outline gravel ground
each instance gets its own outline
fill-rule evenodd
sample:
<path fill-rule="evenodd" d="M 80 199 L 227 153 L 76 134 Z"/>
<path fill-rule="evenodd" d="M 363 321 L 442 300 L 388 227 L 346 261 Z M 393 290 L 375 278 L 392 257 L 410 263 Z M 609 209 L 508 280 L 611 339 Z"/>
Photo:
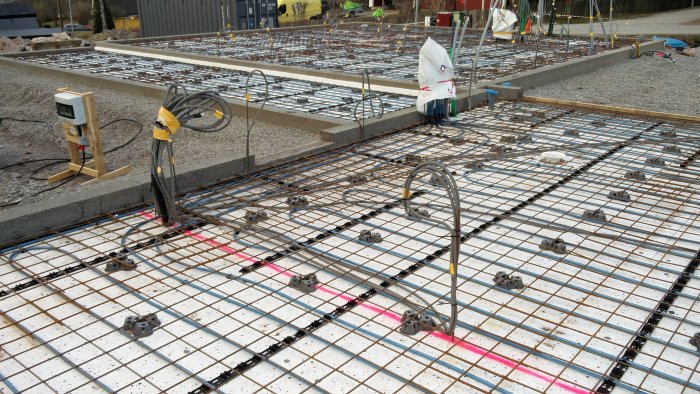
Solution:
<path fill-rule="evenodd" d="M 160 104 L 159 100 L 78 85 L 63 80 L 25 74 L 0 66 L 0 78 L 2 85 L 0 92 L 0 117 L 43 120 L 51 123 L 51 132 L 45 124 L 23 123 L 7 120 L 0 123 L 0 167 L 25 160 L 50 157 L 66 157 L 67 153 L 59 123 L 54 112 L 53 95 L 56 88 L 67 87 L 77 91 L 94 91 L 101 125 L 122 117 L 134 119 L 145 126 L 137 139 L 127 147 L 107 155 L 108 170 L 129 164 L 132 168 L 130 173 L 114 180 L 101 182 L 118 182 L 125 179 L 147 179 L 149 168 L 151 135 L 149 126 Z M 693 115 L 700 115 L 700 57 L 675 56 L 677 64 L 661 58 L 644 57 L 601 69 L 595 72 L 528 90 L 527 95 Z M 236 118 L 226 130 L 211 135 L 184 130 L 176 135 L 174 147 L 179 167 L 211 158 L 242 153 L 244 149 L 245 119 Z M 0 210 L 8 208 L 7 204 L 18 200 L 25 204 L 94 187 L 99 185 L 82 186 L 83 178 L 35 197 L 29 196 L 47 187 L 46 182 L 29 178 L 31 173 L 45 163 L 33 163 L 0 171 Z M 258 123 L 253 132 L 251 149 L 259 158 L 302 145 L 320 141 L 316 133 L 262 123 Z M 129 122 L 119 122 L 102 130 L 102 139 L 105 151 L 123 143 L 138 131 L 138 127 Z M 36 173 L 35 177 L 45 177 L 63 170 L 66 166 L 59 164 Z"/>
<path fill-rule="evenodd" d="M 34 197 L 28 197 L 47 187 L 46 181 L 30 179 L 31 172 L 47 163 L 33 163 L 0 170 L 0 209 L 7 209 L 6 204 L 19 200 L 24 204 L 96 187 L 107 182 L 118 182 L 128 179 L 147 179 L 149 172 L 151 138 L 151 129 L 149 125 L 154 118 L 160 105 L 160 100 L 78 85 L 64 80 L 22 73 L 0 66 L 0 117 L 40 120 L 49 122 L 51 126 L 39 123 L 24 123 L 5 119 L 0 125 L 0 168 L 21 161 L 42 158 L 67 158 L 68 154 L 60 124 L 56 116 L 53 98 L 56 88 L 66 87 L 79 92 L 94 91 L 99 120 L 102 125 L 119 118 L 131 118 L 144 125 L 143 130 L 136 140 L 126 147 L 106 155 L 108 171 L 131 164 L 131 173 L 115 179 L 85 186 L 80 184 L 90 178 L 81 177 L 59 188 Z M 235 118 L 227 129 L 217 133 L 199 133 L 183 129 L 174 137 L 174 148 L 179 168 L 211 158 L 245 152 L 245 118 Z M 251 140 L 251 152 L 261 158 L 302 145 L 321 141 L 316 133 L 258 122 L 253 130 Z M 129 122 L 118 122 L 101 130 L 102 145 L 105 151 L 125 142 L 138 132 L 139 127 Z M 37 172 L 34 177 L 45 177 L 62 171 L 66 168 L 63 163 Z"/>
<path fill-rule="evenodd" d="M 679 114 L 700 115 L 700 57 L 689 57 L 674 53 L 675 64 L 669 60 L 658 57 L 645 56 L 604 68 L 592 73 L 582 75 L 562 81 L 527 90 L 525 95 L 624 107 Z"/>

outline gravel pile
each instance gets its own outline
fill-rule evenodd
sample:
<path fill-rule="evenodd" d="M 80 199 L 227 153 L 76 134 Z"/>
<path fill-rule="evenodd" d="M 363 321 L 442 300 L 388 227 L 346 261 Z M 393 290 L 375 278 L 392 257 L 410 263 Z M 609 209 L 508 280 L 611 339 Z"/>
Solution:
<path fill-rule="evenodd" d="M 139 33 L 135 32 L 120 30 L 114 29 L 116 30 L 105 30 L 104 32 L 91 35 L 88 39 L 92 42 L 95 42 L 109 40 L 119 40 L 139 38 Z"/>
<path fill-rule="evenodd" d="M 655 111 L 700 116 L 700 57 L 689 57 L 674 53 L 673 57 L 677 62 L 673 64 L 670 60 L 657 57 L 643 56 L 638 59 L 630 60 L 586 74 L 558 82 L 531 89 L 525 92 L 525 95 L 625 107 Z"/>
<path fill-rule="evenodd" d="M 156 99 L 79 85 L 60 79 L 27 74 L 0 66 L 0 117 L 49 121 L 50 126 L 40 123 L 24 123 L 5 119 L 0 125 L 0 168 L 16 162 L 42 158 L 67 158 L 68 153 L 60 124 L 55 114 L 54 94 L 56 89 L 64 87 L 80 92 L 94 91 L 99 120 L 102 125 L 119 118 L 130 118 L 144 125 L 137 139 L 126 147 L 105 156 L 108 170 L 131 164 L 131 173 L 113 180 L 100 182 L 119 182 L 125 179 L 147 179 L 149 172 L 151 137 L 151 124 L 161 103 Z M 179 168 L 217 157 L 231 156 L 245 152 L 245 118 L 235 118 L 227 129 L 217 133 L 199 133 L 183 129 L 174 137 L 174 148 Z M 79 192 L 99 185 L 79 185 L 89 179 L 83 177 L 61 187 L 32 198 L 28 197 L 48 186 L 46 182 L 29 178 L 32 171 L 47 163 L 32 163 L 21 166 L 0 170 L 0 205 L 0 209 L 7 209 L 6 204 L 19 200 L 24 204 L 65 194 Z M 251 152 L 260 158 L 307 144 L 321 141 L 316 133 L 258 122 L 254 127 L 251 138 Z M 131 122 L 118 122 L 102 130 L 101 135 L 104 150 L 121 145 L 138 132 L 139 127 Z M 63 171 L 67 165 L 63 163 L 40 171 L 34 176 L 41 178 Z"/>

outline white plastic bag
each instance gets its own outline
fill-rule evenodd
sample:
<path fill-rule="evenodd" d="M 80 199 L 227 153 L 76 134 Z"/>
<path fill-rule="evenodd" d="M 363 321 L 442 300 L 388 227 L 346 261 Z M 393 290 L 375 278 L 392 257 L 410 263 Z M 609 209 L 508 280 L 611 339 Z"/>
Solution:
<path fill-rule="evenodd" d="M 569 156 L 562 152 L 554 151 L 548 151 L 546 152 L 542 152 L 538 159 L 542 162 L 552 164 L 564 164 L 572 160 L 572 157 Z"/>
<path fill-rule="evenodd" d="M 512 39 L 512 33 L 514 24 L 518 19 L 515 13 L 504 9 L 493 9 L 493 21 L 492 26 L 493 36 L 496 38 L 504 39 L 508 40 Z"/>
<path fill-rule="evenodd" d="M 454 71 L 452 62 L 446 50 L 432 39 L 428 38 L 420 50 L 418 70 L 418 80 L 420 89 L 416 104 L 417 109 L 421 114 L 425 114 L 426 103 L 436 100 L 456 97 L 456 93 L 454 83 Z"/>

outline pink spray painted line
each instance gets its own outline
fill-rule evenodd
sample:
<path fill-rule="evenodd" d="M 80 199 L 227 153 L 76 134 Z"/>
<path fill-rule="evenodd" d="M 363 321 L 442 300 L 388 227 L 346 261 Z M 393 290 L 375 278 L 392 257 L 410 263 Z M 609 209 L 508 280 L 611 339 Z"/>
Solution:
<path fill-rule="evenodd" d="M 245 254 L 236 251 L 236 250 L 216 241 L 211 238 L 208 238 L 200 234 L 195 233 L 189 230 L 185 230 L 183 234 L 220 250 L 229 254 L 247 261 L 254 262 L 257 260 Z M 152 214 L 145 211 L 140 211 L 139 215 L 149 219 L 155 219 L 156 217 Z"/>
<path fill-rule="evenodd" d="M 562 381 L 548 375 L 518 364 L 513 361 L 501 356 L 464 341 L 440 332 L 434 331 L 428 335 L 452 343 L 458 347 L 485 358 L 537 379 L 554 385 L 569 392 L 577 394 L 590 394 L 590 391 Z M 182 233 L 231 255 L 247 261 L 253 262 L 257 261 L 255 258 L 239 252 L 232 248 L 199 234 L 188 230 Z M 367 302 L 361 302 L 358 306 L 401 323 L 401 316 L 397 314 Z M 357 298 L 337 291 L 317 283 L 316 289 L 349 302 Z M 269 262 L 263 266 L 287 277 L 293 276 L 294 274 L 285 269 Z M 142 210 L 139 214 L 144 217 L 151 219 L 155 218 L 155 216 Z"/>

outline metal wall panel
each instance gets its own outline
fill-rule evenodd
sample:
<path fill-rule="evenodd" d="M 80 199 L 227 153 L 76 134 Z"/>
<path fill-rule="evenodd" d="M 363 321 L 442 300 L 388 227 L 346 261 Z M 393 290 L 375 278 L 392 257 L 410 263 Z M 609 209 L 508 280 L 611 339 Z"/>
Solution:
<path fill-rule="evenodd" d="M 225 0 L 225 4 L 229 7 L 229 19 L 231 26 L 238 30 L 259 29 L 262 25 L 261 23 L 263 19 L 266 21 L 265 26 L 273 27 L 277 27 L 277 0 Z"/>
<path fill-rule="evenodd" d="M 277 0 L 138 0 L 138 8 L 141 21 L 141 32 L 143 37 L 150 37 L 199 33 L 216 32 L 229 25 L 236 30 L 256 29 L 260 28 L 262 19 L 266 20 L 268 26 L 277 27 Z"/>
<path fill-rule="evenodd" d="M 221 0 L 138 0 L 138 8 L 141 21 L 141 32 L 143 37 L 149 37 L 213 32 L 221 30 L 224 24 L 221 4 Z"/>

